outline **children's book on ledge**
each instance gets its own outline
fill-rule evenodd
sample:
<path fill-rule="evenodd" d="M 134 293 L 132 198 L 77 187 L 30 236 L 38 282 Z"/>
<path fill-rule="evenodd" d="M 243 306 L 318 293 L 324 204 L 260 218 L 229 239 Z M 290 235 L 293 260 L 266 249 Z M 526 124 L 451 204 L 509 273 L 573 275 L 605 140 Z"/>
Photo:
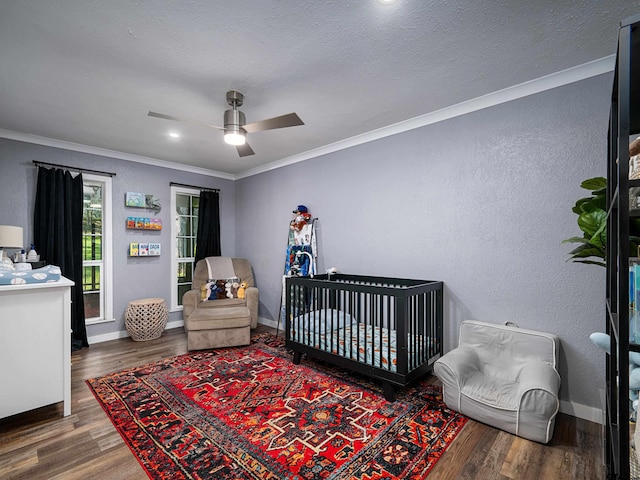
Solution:
<path fill-rule="evenodd" d="M 150 256 L 161 256 L 161 243 L 144 243 L 132 242 L 129 246 L 129 257 Z"/>

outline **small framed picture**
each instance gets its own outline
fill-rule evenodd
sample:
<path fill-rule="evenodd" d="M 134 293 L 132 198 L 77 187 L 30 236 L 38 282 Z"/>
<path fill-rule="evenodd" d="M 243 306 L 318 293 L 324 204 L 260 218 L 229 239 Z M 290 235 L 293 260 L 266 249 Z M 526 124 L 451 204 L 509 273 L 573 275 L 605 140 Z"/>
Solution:
<path fill-rule="evenodd" d="M 125 206 L 130 207 L 146 208 L 146 201 L 145 194 L 141 193 L 133 192 L 126 192 L 125 197 Z"/>

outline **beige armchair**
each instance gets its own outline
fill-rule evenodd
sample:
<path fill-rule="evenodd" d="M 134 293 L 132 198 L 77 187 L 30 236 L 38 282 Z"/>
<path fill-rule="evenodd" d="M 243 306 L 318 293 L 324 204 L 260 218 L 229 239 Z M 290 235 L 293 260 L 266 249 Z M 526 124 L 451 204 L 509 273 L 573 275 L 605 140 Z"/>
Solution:
<path fill-rule="evenodd" d="M 208 257 L 197 262 L 194 272 L 192 288 L 183 295 L 183 311 L 184 327 L 187 334 L 187 350 L 197 350 L 250 344 L 250 329 L 257 327 L 258 305 L 258 289 L 256 288 L 252 269 L 248 260 L 240 258 L 218 257 Z M 238 277 L 242 283 L 246 284 L 244 291 L 244 298 L 228 298 L 203 301 L 201 287 L 209 282 L 233 277 Z"/>

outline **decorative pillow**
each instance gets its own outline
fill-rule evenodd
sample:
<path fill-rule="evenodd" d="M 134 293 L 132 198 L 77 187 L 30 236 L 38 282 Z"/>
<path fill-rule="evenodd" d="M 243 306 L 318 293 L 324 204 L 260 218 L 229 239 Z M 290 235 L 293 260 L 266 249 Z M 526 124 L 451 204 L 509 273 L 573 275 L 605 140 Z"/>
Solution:
<path fill-rule="evenodd" d="M 227 279 L 209 279 L 201 288 L 201 300 L 212 300 L 230 298 L 236 298 L 238 297 L 237 293 L 240 282 L 240 278 L 235 277 Z"/>

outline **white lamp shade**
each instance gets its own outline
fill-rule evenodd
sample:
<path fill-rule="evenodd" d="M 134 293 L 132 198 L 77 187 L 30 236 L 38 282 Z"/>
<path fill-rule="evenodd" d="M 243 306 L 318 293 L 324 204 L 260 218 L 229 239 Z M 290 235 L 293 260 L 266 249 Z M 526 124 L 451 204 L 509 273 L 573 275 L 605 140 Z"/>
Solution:
<path fill-rule="evenodd" d="M 22 248 L 24 244 L 23 243 L 23 227 L 4 225 L 0 225 L 0 248 Z"/>

